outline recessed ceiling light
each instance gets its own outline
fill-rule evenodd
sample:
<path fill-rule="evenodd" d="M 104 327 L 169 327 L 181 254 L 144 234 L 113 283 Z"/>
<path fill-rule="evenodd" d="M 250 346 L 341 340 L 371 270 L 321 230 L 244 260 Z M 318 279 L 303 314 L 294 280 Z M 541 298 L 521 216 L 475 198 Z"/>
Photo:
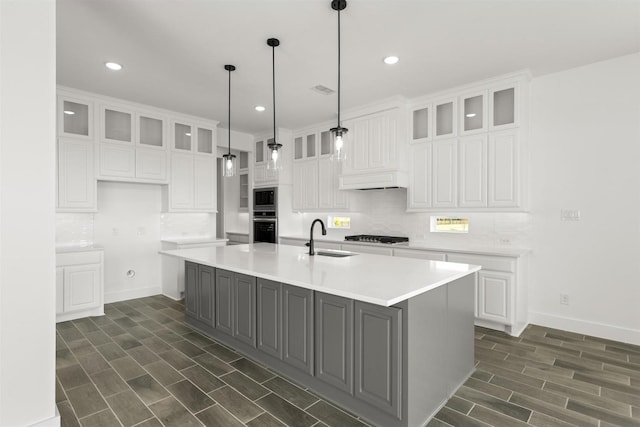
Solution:
<path fill-rule="evenodd" d="M 476 116 L 476 113 L 467 113 L 465 116 L 469 118 L 472 118 Z"/>
<path fill-rule="evenodd" d="M 70 115 L 74 115 L 75 113 L 75 112 L 70 110 L 66 110 L 65 109 L 64 114 Z"/>
<path fill-rule="evenodd" d="M 396 64 L 399 60 L 400 59 L 396 56 L 389 56 L 384 58 L 384 62 L 389 65 L 391 65 Z"/>
<path fill-rule="evenodd" d="M 256 105 L 255 108 L 256 111 L 261 112 L 265 111 L 266 109 L 265 107 L 260 105 Z"/>
<path fill-rule="evenodd" d="M 116 70 L 114 71 L 120 70 L 123 68 L 122 65 L 114 62 L 107 62 L 106 61 L 105 66 L 111 70 Z"/>

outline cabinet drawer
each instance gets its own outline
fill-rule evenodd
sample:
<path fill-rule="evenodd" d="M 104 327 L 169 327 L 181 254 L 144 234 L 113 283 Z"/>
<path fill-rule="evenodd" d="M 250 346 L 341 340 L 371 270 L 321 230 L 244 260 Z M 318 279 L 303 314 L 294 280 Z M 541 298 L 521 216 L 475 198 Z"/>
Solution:
<path fill-rule="evenodd" d="M 515 259 L 506 257 L 470 254 L 448 253 L 447 256 L 447 261 L 452 262 L 471 264 L 482 266 L 483 269 L 510 272 L 515 272 L 516 264 Z"/>
<path fill-rule="evenodd" d="M 402 257 L 419 259 L 441 261 L 445 261 L 446 257 L 446 254 L 442 252 L 430 251 L 423 250 L 401 249 L 393 248 L 393 255 L 398 257 Z"/>
<path fill-rule="evenodd" d="M 60 253 L 56 254 L 56 266 L 66 266 L 84 264 L 98 264 L 102 262 L 102 251 L 81 251 L 83 252 L 78 252 Z"/>

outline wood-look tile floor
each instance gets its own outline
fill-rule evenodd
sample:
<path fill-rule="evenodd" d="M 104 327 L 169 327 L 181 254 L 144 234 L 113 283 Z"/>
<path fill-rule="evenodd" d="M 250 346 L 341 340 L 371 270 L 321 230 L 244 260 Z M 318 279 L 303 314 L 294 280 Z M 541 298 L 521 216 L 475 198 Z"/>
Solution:
<path fill-rule="evenodd" d="M 56 383 L 56 399 L 63 426 L 249 426 L 366 426 L 363 421 L 224 346 L 195 332 L 183 323 L 183 305 L 161 295 L 105 305 L 105 316 L 81 319 L 57 324 Z M 429 427 L 446 426 L 640 426 L 640 347 L 532 325 L 518 338 L 476 327 L 476 371 L 429 423 Z"/>

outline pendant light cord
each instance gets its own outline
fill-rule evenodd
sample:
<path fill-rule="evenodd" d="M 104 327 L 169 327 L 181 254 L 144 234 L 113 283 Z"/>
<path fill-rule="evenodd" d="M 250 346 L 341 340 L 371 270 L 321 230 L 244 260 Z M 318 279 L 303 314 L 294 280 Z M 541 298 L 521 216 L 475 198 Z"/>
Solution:
<path fill-rule="evenodd" d="M 274 133 L 273 140 L 274 144 L 277 143 L 276 138 L 276 114 L 275 81 L 275 43 L 272 47 L 272 80 L 273 102 L 273 119 Z"/>
<path fill-rule="evenodd" d="M 231 129 L 230 115 L 231 107 L 231 69 L 229 69 L 228 72 L 228 155 L 231 155 L 230 151 Z"/>
<path fill-rule="evenodd" d="M 340 41 L 341 39 L 340 34 L 341 36 L 340 29 L 341 28 L 340 21 L 340 8 L 338 8 L 338 128 L 342 127 L 341 126 L 340 114 L 341 106 L 340 102 L 341 100 L 340 95 L 341 97 L 341 79 L 340 75 L 341 63 L 341 45 Z"/>

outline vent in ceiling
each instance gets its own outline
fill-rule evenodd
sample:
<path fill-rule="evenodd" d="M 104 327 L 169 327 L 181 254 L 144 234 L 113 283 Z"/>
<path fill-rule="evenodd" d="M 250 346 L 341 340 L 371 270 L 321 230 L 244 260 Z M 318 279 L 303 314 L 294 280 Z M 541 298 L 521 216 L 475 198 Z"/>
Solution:
<path fill-rule="evenodd" d="M 335 91 L 325 86 L 321 85 L 317 85 L 313 87 L 312 86 L 311 90 L 324 95 L 329 95 L 335 93 Z"/>

